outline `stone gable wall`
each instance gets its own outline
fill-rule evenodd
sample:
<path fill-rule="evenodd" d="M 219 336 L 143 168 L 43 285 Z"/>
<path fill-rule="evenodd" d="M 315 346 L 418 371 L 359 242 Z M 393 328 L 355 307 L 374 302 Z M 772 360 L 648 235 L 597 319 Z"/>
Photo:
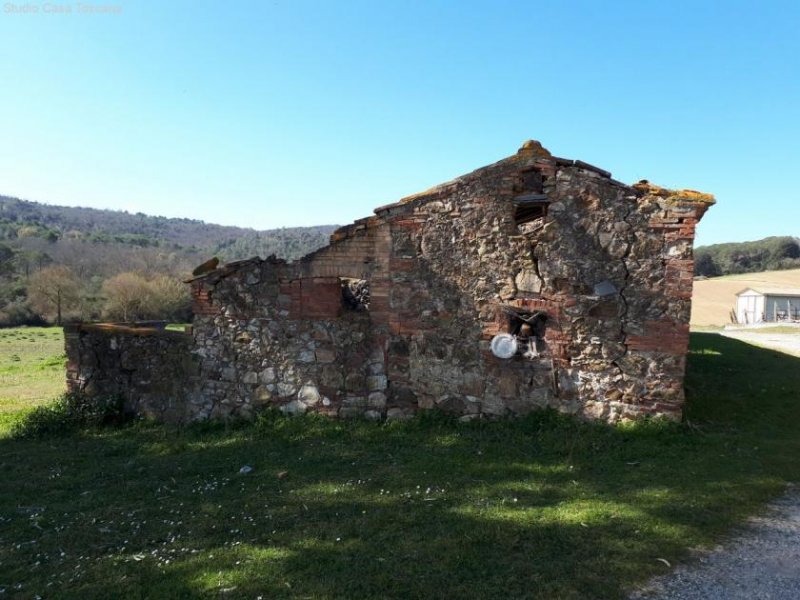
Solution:
<path fill-rule="evenodd" d="M 695 226 L 713 200 L 694 191 L 674 192 L 643 182 L 630 187 L 613 180 L 608 173 L 579 161 L 554 158 L 536 143 L 524 146 L 518 154 L 432 190 L 375 210 L 376 214 L 335 232 L 330 245 L 296 262 L 254 259 L 226 265 L 191 281 L 195 313 L 192 337 L 186 348 L 193 370 L 183 391 L 184 419 L 249 416 L 259 407 L 273 404 L 288 413 L 313 411 L 339 417 L 404 418 L 421 409 L 438 408 L 466 419 L 522 414 L 543 406 L 612 422 L 648 414 L 680 418 L 693 270 L 692 247 Z M 529 316 L 544 313 L 538 337 L 510 359 L 495 358 L 489 347 L 494 335 L 519 329 L 518 313 Z M 369 284 L 369 310 L 351 311 L 342 300 L 342 278 L 362 279 Z M 534 202 L 546 215 L 519 225 L 519 208 Z M 153 352 L 172 354 L 172 347 L 158 346 Z"/>

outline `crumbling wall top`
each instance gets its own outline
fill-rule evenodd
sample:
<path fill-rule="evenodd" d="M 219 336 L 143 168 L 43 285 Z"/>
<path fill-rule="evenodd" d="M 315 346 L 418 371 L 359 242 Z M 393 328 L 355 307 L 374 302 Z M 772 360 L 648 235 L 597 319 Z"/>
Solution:
<path fill-rule="evenodd" d="M 715 196 L 711 194 L 689 189 L 673 190 L 656 185 L 646 180 L 641 180 L 631 186 L 645 195 L 657 196 L 664 199 L 669 204 L 705 204 L 709 206 L 716 204 Z"/>
<path fill-rule="evenodd" d="M 188 337 L 187 333 L 183 331 L 166 330 L 162 327 L 149 325 L 137 326 L 136 324 L 118 323 L 71 323 L 64 326 L 65 333 L 78 333 L 83 332 L 100 333 L 110 335 L 120 334 L 124 335 L 142 337 Z"/>

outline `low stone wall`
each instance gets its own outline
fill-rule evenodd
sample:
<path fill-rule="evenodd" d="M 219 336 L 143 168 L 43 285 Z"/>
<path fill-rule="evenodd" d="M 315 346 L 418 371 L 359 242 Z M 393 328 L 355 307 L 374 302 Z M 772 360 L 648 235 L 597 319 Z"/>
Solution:
<path fill-rule="evenodd" d="M 69 391 L 82 392 L 90 396 L 97 394 L 121 396 L 124 400 L 125 411 L 167 422 L 181 422 L 192 419 L 193 409 L 188 401 L 192 390 L 196 388 L 199 363 L 191 352 L 192 336 L 186 333 L 109 324 L 72 324 L 64 327 L 67 359 L 67 387 Z"/>
<path fill-rule="evenodd" d="M 201 383 L 198 395 L 198 418 L 213 418 L 235 416 L 247 418 L 258 408 L 273 404 L 287 414 L 315 412 L 333 416 L 381 419 L 387 408 L 387 379 L 384 373 L 384 356 L 381 347 L 371 338 L 368 316 L 355 313 L 337 320 L 303 321 L 261 318 L 235 320 L 222 317 L 198 317 L 195 322 L 196 351 L 201 358 Z"/>

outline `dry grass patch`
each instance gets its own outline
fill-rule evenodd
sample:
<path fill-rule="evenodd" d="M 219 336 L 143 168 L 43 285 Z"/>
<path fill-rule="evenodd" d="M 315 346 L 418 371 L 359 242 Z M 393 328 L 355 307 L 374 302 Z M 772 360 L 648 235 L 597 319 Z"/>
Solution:
<path fill-rule="evenodd" d="M 693 328 L 712 325 L 721 326 L 730 322 L 730 311 L 735 307 L 736 301 L 735 294 L 748 287 L 753 287 L 758 289 L 800 287 L 800 269 L 773 271 L 732 275 L 695 281 L 693 290 L 692 303 L 691 324 Z"/>

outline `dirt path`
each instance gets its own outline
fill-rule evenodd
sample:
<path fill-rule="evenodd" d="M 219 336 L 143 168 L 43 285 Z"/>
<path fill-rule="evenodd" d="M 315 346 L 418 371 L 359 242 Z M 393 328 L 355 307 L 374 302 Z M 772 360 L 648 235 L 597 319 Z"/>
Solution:
<path fill-rule="evenodd" d="M 696 563 L 677 568 L 671 574 L 655 578 L 643 589 L 631 595 L 631 599 L 667 600 L 698 599 L 721 600 L 736 599 L 759 600 L 768 598 L 772 600 L 795 600 L 800 597 L 800 489 L 792 487 L 787 494 L 770 505 L 764 515 L 751 519 L 748 525 L 725 544 L 710 552 L 702 555 Z M 722 335 L 764 348 L 768 348 L 800 357 L 800 333 L 763 333 L 756 331 L 720 331 Z"/>
<path fill-rule="evenodd" d="M 677 568 L 672 573 L 654 579 L 646 587 L 630 596 L 630 600 L 706 600 L 746 599 L 751 600 L 797 600 L 800 596 L 800 488 L 792 487 L 786 495 L 769 505 L 763 515 L 752 519 L 726 543 L 707 553 L 702 554 L 695 563 Z M 768 333 L 732 330 L 720 332 L 720 334 L 758 346 L 772 349 L 800 357 L 800 334 Z"/>
<path fill-rule="evenodd" d="M 671 573 L 654 579 L 643 589 L 631 595 L 630 600 L 658 599 L 669 600 L 707 599 L 712 600 L 747 599 L 795 600 L 800 598 L 800 491 L 795 486 L 784 496 L 770 505 L 764 515 L 754 518 L 728 542 L 709 553 L 702 555 L 696 563 L 680 567 Z"/>
<path fill-rule="evenodd" d="M 758 346 L 772 349 L 796 356 L 800 356 L 800 331 L 797 333 L 772 333 L 760 332 L 757 330 L 722 330 L 719 334 L 735 339 Z"/>

